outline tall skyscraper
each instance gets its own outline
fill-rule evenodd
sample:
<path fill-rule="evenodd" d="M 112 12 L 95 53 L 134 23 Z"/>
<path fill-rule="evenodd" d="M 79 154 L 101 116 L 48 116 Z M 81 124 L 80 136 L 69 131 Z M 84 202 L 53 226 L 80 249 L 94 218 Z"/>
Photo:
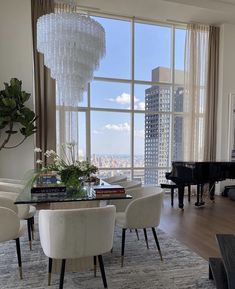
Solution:
<path fill-rule="evenodd" d="M 175 73 L 175 82 L 178 86 L 174 88 L 174 96 L 172 102 L 172 89 L 171 85 L 154 85 L 145 90 L 145 107 L 146 111 L 145 118 L 145 184 L 159 184 L 165 180 L 165 173 L 164 169 L 157 170 L 153 167 L 169 167 L 172 138 L 173 136 L 173 160 L 182 160 L 182 138 L 183 120 L 181 116 L 174 117 L 173 122 L 171 116 L 169 113 L 172 109 L 177 112 L 183 112 L 183 71 L 177 70 Z M 169 82 L 171 71 L 169 68 L 162 67 L 158 67 L 152 70 L 152 82 Z M 174 129 L 174 134 L 171 133 L 171 122 L 173 123 Z"/>

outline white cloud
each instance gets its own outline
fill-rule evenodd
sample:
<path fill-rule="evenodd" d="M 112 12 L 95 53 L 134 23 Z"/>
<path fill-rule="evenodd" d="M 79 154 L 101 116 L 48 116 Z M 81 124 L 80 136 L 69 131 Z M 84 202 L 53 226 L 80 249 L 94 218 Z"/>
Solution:
<path fill-rule="evenodd" d="M 109 124 L 105 125 L 104 129 L 112 131 L 125 132 L 130 132 L 130 126 L 126 121 L 125 123 L 113 124 Z M 140 130 L 135 130 L 134 133 L 135 137 L 144 138 L 145 134 L 144 129 L 138 129 Z"/>
<path fill-rule="evenodd" d="M 135 104 L 135 109 L 144 110 L 145 108 L 145 102 L 137 102 L 139 103 Z"/>
<path fill-rule="evenodd" d="M 129 93 L 123 92 L 123 93 L 115 98 L 109 98 L 108 100 L 112 102 L 116 102 L 116 103 L 124 105 L 125 104 L 130 104 L 131 97 Z M 135 103 L 139 102 L 139 99 L 134 96 L 134 103 Z"/>
<path fill-rule="evenodd" d="M 130 129 L 130 125 L 126 122 L 125 123 L 113 124 L 109 124 L 105 125 L 105 129 L 109 130 L 120 131 L 128 131 L 129 133 Z"/>

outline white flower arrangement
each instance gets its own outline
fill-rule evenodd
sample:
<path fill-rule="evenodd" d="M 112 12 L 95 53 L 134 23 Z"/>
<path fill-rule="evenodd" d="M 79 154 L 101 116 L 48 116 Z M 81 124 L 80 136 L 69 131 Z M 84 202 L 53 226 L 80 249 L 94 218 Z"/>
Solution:
<path fill-rule="evenodd" d="M 45 173 L 53 171 L 57 173 L 61 177 L 61 181 L 66 185 L 73 186 L 77 186 L 81 183 L 80 177 L 85 177 L 89 178 L 90 174 L 95 174 L 98 170 L 98 168 L 87 161 L 80 161 L 76 159 L 75 154 L 75 143 L 71 142 L 61 146 L 62 148 L 64 157 L 59 156 L 54 150 L 47 150 L 44 154 L 50 161 L 50 163 L 44 167 L 42 167 L 40 171 Z M 43 162 L 41 159 L 37 159 L 36 163 L 42 166 Z M 40 153 L 43 151 L 39 148 L 35 148 L 35 153 Z"/>

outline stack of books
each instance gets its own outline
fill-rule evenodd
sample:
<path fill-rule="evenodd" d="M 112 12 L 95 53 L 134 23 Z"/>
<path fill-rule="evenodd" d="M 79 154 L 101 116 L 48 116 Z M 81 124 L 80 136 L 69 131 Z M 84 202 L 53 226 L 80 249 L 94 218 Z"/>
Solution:
<path fill-rule="evenodd" d="M 119 185 L 98 185 L 100 186 L 95 186 L 93 187 L 96 193 L 96 197 L 99 198 L 99 197 L 102 198 L 106 197 L 115 198 L 121 197 L 121 196 L 125 195 L 125 191 L 124 187 L 123 187 Z"/>
<path fill-rule="evenodd" d="M 42 193 L 54 193 L 66 193 L 66 186 L 61 185 L 51 183 L 53 184 L 36 184 L 31 188 L 31 192 L 32 194 L 37 193 L 37 194 Z"/>

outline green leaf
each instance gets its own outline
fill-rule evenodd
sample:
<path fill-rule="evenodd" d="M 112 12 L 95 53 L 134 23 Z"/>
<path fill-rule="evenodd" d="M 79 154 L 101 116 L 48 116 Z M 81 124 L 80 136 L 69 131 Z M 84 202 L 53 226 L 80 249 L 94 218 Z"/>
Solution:
<path fill-rule="evenodd" d="M 33 120 L 34 116 L 35 118 L 35 113 L 33 111 L 26 107 L 25 106 L 22 110 L 21 108 L 21 113 L 28 122 Z"/>
<path fill-rule="evenodd" d="M 30 97 L 30 93 L 26 93 L 24 90 L 21 94 L 21 99 L 22 103 L 26 102 Z"/>
<path fill-rule="evenodd" d="M 29 100 L 31 94 L 25 91 L 22 91 L 22 82 L 16 78 L 12 78 L 9 83 L 4 83 L 4 89 L 0 91 L 0 130 L 5 128 L 10 123 L 15 124 L 20 124 L 20 128 L 17 128 L 17 130 L 9 130 L 9 126 L 6 132 L 12 134 L 19 132 L 26 137 L 27 137 L 35 133 L 37 129 L 34 123 L 37 117 L 31 109 L 24 105 L 25 102 Z"/>
<path fill-rule="evenodd" d="M 11 105 L 10 106 L 11 102 L 11 99 L 9 98 L 3 98 L 2 100 L 4 105 L 10 107 Z"/>

